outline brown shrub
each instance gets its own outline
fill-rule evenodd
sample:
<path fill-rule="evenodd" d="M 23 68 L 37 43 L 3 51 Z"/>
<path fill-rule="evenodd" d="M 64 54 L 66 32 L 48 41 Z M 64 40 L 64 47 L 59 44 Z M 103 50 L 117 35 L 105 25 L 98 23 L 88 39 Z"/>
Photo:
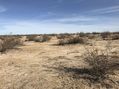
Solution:
<path fill-rule="evenodd" d="M 88 64 L 90 69 L 90 73 L 94 78 L 98 80 L 103 79 L 108 76 L 105 75 L 107 75 L 114 72 L 114 70 L 116 70 L 119 66 L 119 61 L 117 57 L 117 59 L 113 58 L 110 54 L 111 52 L 109 48 L 107 48 L 104 50 L 103 51 L 95 48 L 96 49 L 90 50 L 92 51 L 88 50 L 87 49 L 86 53 L 84 53 L 83 57 L 84 61 Z"/>
<path fill-rule="evenodd" d="M 22 42 L 28 41 L 28 40 L 27 36 L 23 36 L 20 38 Z"/>
<path fill-rule="evenodd" d="M 43 36 L 38 36 L 34 38 L 34 41 L 37 42 L 43 42 L 48 41 L 52 38 L 46 35 L 41 35 Z"/>
<path fill-rule="evenodd" d="M 34 40 L 36 36 L 37 35 L 30 35 L 28 36 L 27 37 L 28 41 L 34 41 Z"/>
<path fill-rule="evenodd" d="M 11 49 L 17 46 L 18 45 L 22 45 L 23 44 L 20 39 L 21 38 L 11 37 L 6 37 L 0 40 L 0 52 L 4 52 L 8 49 Z"/>
<path fill-rule="evenodd" d="M 119 34 L 115 34 L 111 36 L 112 40 L 118 40 L 119 38 Z"/>
<path fill-rule="evenodd" d="M 111 33 L 109 32 L 104 32 L 100 34 L 103 40 L 105 40 L 109 37 Z"/>
<path fill-rule="evenodd" d="M 83 32 L 81 32 L 79 33 L 80 37 L 85 37 L 87 34 Z"/>
<path fill-rule="evenodd" d="M 0 39 L 0 53 L 3 49 L 3 45 L 4 43 L 2 42 L 4 41 Z"/>
<path fill-rule="evenodd" d="M 84 44 L 88 41 L 84 38 L 82 38 L 78 36 L 74 37 L 73 37 L 62 39 L 61 38 L 58 42 L 58 45 L 63 45 L 70 44 L 74 44 L 81 43 L 79 44 Z"/>
<path fill-rule="evenodd" d="M 55 37 L 57 37 L 57 39 L 63 39 L 71 37 L 71 35 L 69 34 L 59 34 Z"/>

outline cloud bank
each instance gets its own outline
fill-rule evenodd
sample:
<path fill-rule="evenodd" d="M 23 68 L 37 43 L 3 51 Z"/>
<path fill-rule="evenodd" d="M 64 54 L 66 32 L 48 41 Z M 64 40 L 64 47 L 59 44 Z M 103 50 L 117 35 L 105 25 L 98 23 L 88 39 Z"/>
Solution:
<path fill-rule="evenodd" d="M 109 31 L 118 31 L 119 27 L 118 25 L 105 24 L 101 24 L 85 25 L 69 24 L 60 23 L 50 22 L 39 22 L 35 21 L 37 22 L 29 21 L 16 21 L 18 22 L 13 22 L 9 24 L 6 24 L 2 25 L 2 30 L 0 32 L 2 34 L 8 34 L 12 32 L 14 34 L 30 34 L 34 33 L 32 34 L 49 33 L 55 33 L 70 32 L 68 33 L 77 32 L 91 32 L 98 31 L 96 32 Z"/>
<path fill-rule="evenodd" d="M 93 13 L 97 13 L 104 14 L 115 13 L 119 12 L 119 6 L 112 6 L 110 7 L 103 8 L 99 9 L 97 9 L 90 11 Z"/>

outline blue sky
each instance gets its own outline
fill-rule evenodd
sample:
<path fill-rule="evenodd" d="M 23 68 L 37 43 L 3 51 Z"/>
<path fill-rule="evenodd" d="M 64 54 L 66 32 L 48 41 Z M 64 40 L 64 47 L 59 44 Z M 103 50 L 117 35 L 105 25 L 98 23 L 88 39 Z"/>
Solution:
<path fill-rule="evenodd" d="M 106 31 L 119 31 L 119 0 L 0 0 L 0 34 L 8 34 L 12 32 L 14 34 L 19 34 L 44 33 L 55 33 L 74 32 L 86 32 L 99 31 L 97 32 Z"/>

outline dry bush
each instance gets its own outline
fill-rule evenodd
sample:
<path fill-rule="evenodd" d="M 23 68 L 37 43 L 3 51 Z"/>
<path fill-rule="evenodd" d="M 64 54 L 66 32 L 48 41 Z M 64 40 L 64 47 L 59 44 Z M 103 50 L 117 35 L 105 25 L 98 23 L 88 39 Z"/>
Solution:
<path fill-rule="evenodd" d="M 82 38 L 78 36 L 74 37 L 73 37 L 62 39 L 61 38 L 58 42 L 58 45 L 62 45 L 71 44 L 76 44 L 77 43 L 84 44 L 88 41 L 87 40 L 86 38 Z"/>
<path fill-rule="evenodd" d="M 87 37 L 89 38 L 87 39 L 96 39 L 97 37 L 97 36 L 93 34 L 89 34 Z"/>
<path fill-rule="evenodd" d="M 57 39 L 62 39 L 66 38 L 65 35 L 57 35 L 57 37 L 56 35 Z"/>
<path fill-rule="evenodd" d="M 34 41 L 34 40 L 36 36 L 37 35 L 28 35 L 27 37 L 28 41 Z"/>
<path fill-rule="evenodd" d="M 0 53 L 3 49 L 3 44 L 4 44 L 2 39 L 0 39 Z"/>
<path fill-rule="evenodd" d="M 23 36 L 20 38 L 22 42 L 28 41 L 28 40 L 27 36 Z"/>
<path fill-rule="evenodd" d="M 17 46 L 18 45 L 22 45 L 23 44 L 21 40 L 19 39 L 21 38 L 13 37 L 4 37 L 6 38 L 2 38 L 0 41 L 0 52 L 4 52 L 8 49 L 11 49 Z"/>
<path fill-rule="evenodd" d="M 87 34 L 83 32 L 81 32 L 79 33 L 80 37 L 85 37 Z"/>
<path fill-rule="evenodd" d="M 35 35 L 30 35 L 28 36 L 27 37 L 28 41 L 43 42 L 48 41 L 52 38 L 50 36 L 46 35 L 39 35 L 41 36 Z"/>
<path fill-rule="evenodd" d="M 114 73 L 114 69 L 115 71 L 119 66 L 119 61 L 117 56 L 117 59 L 113 58 L 114 57 L 110 55 L 111 53 L 110 47 L 109 46 L 104 49 L 106 50 L 100 50 L 95 48 L 91 50 L 87 50 L 86 53 L 84 53 L 83 57 L 84 61 L 88 64 L 90 69 L 90 73 L 94 78 L 98 80 L 106 78 L 108 74 L 113 73 Z"/>
<path fill-rule="evenodd" d="M 111 33 L 109 32 L 104 32 L 100 34 L 103 40 L 105 40 L 109 38 Z"/>
<path fill-rule="evenodd" d="M 57 37 L 57 39 L 63 39 L 71 37 L 71 35 L 69 34 L 59 34 L 55 37 Z"/>
<path fill-rule="evenodd" d="M 34 41 L 37 42 L 45 42 L 50 40 L 52 38 L 46 35 L 41 35 L 43 36 L 38 36 L 34 38 Z"/>
<path fill-rule="evenodd" d="M 111 37 L 112 40 L 119 40 L 119 34 L 113 34 Z"/>

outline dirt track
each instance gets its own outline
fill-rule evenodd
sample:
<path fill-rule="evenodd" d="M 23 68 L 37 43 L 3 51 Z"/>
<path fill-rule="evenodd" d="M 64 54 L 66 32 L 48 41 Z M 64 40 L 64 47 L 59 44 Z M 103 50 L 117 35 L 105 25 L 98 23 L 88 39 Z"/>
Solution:
<path fill-rule="evenodd" d="M 19 47 L 16 49 L 10 50 L 8 53 L 0 55 L 0 89 L 91 89 L 96 86 L 97 89 L 100 89 L 100 84 L 96 84 L 95 86 L 91 85 L 90 84 L 88 80 L 81 79 L 75 78 L 70 77 L 70 73 L 68 74 L 64 74 L 62 71 L 62 66 L 64 66 L 68 68 L 82 67 L 86 66 L 80 58 L 81 55 L 84 51 L 84 49 L 82 45 L 78 44 L 79 45 L 65 46 L 59 46 L 53 45 L 53 42 L 38 43 L 32 42 L 26 42 L 24 46 Z M 119 75 L 114 77 L 116 80 L 118 83 L 119 76 Z M 118 85 L 119 85 L 117 82 L 117 85 L 113 85 L 115 86 L 115 89 L 118 89 Z"/>

